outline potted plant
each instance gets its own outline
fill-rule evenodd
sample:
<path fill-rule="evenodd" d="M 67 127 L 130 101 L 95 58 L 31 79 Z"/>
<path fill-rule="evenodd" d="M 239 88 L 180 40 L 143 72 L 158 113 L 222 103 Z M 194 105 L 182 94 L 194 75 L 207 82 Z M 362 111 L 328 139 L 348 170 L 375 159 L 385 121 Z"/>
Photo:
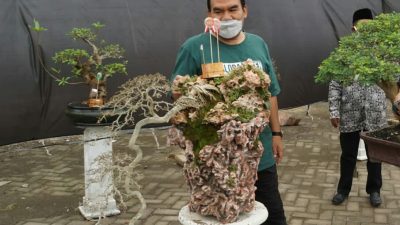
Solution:
<path fill-rule="evenodd" d="M 46 72 L 56 80 L 60 86 L 71 84 L 87 84 L 89 88 L 88 100 L 84 102 L 90 107 L 99 107 L 105 103 L 107 96 L 107 89 L 106 85 L 107 79 L 116 74 L 127 74 L 126 69 L 127 60 L 123 60 L 124 49 L 117 44 L 108 44 L 103 40 L 98 40 L 98 32 L 106 25 L 97 22 L 88 28 L 73 28 L 67 35 L 71 37 L 74 41 L 80 41 L 87 46 L 84 48 L 68 48 L 56 52 L 52 59 L 56 64 L 69 66 L 70 70 L 66 75 L 61 75 L 61 70 L 54 68 L 48 69 L 40 59 L 40 62 Z M 39 33 L 48 30 L 41 26 L 37 20 L 35 20 L 31 29 L 37 33 L 39 38 Z"/>
<path fill-rule="evenodd" d="M 199 76 L 177 76 L 171 88 L 166 78 L 160 74 L 138 76 L 124 83 L 119 90 L 106 104 L 116 110 L 109 113 L 115 116 L 124 117 L 120 120 L 113 121 L 112 130 L 117 131 L 126 126 L 134 126 L 128 147 L 137 153 L 135 158 L 117 170 L 128 172 L 121 181 L 128 195 L 136 196 L 140 200 L 141 206 L 136 216 L 131 220 L 132 224 L 142 215 L 146 207 L 145 200 L 139 191 L 134 190 L 131 180 L 135 173 L 135 169 L 139 164 L 143 155 L 140 145 L 136 143 L 138 139 L 140 130 L 146 125 L 172 122 L 175 126 L 169 130 L 168 140 L 169 144 L 181 146 L 185 151 L 187 160 L 184 166 L 184 172 L 191 194 L 189 206 L 190 210 L 205 215 L 212 215 L 224 224 L 238 220 L 239 213 L 252 211 L 255 206 L 255 185 L 258 164 L 263 151 L 262 145 L 258 138 L 259 134 L 268 123 L 270 106 L 269 102 L 270 94 L 268 90 L 270 82 L 269 76 L 254 65 L 252 61 L 246 61 L 240 66 L 233 70 L 226 76 L 209 79 L 203 79 Z M 165 101 L 164 96 L 171 91 L 180 92 L 181 96 L 172 103 Z M 133 116 L 126 116 L 141 112 L 144 117 L 135 123 Z"/>
<path fill-rule="evenodd" d="M 169 136 L 170 143 L 180 146 L 185 151 L 186 159 L 184 166 L 184 174 L 190 190 L 189 210 L 207 216 L 213 216 L 222 223 L 236 222 L 240 213 L 252 211 L 255 205 L 255 185 L 258 164 L 263 151 L 262 145 L 258 138 L 260 133 L 269 122 L 269 101 L 270 95 L 268 88 L 270 81 L 269 76 L 263 71 L 255 67 L 252 61 L 248 61 L 230 72 L 227 76 L 210 79 L 202 79 L 201 77 L 177 76 L 171 89 L 185 96 L 189 96 L 200 90 L 199 86 L 204 85 L 215 87 L 212 96 L 204 99 L 207 103 L 199 108 L 184 108 L 171 119 L 176 128 L 171 128 Z"/>
<path fill-rule="evenodd" d="M 331 54 L 328 58 L 323 61 L 319 68 L 319 72 L 315 78 L 316 82 L 325 83 L 335 80 L 345 85 L 357 82 L 366 85 L 376 84 L 384 90 L 387 97 L 393 102 L 399 91 L 398 81 L 400 73 L 400 13 L 379 14 L 374 20 L 367 23 L 360 24 L 358 31 L 340 40 L 339 45 Z M 390 127 L 379 131 L 362 133 L 361 136 L 369 146 L 369 154 L 370 158 L 378 161 L 383 161 L 400 166 L 400 147 L 398 138 L 388 137 L 395 135 L 399 135 L 399 132 L 394 132 L 393 129 L 398 131 L 399 127 Z"/>

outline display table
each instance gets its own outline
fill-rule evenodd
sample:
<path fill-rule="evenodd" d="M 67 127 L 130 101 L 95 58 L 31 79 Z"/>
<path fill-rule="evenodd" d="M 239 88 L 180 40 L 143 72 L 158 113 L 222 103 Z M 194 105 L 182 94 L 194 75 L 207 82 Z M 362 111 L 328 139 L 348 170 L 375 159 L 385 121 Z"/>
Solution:
<path fill-rule="evenodd" d="M 263 204 L 259 202 L 255 202 L 255 206 L 253 210 L 248 213 L 244 213 L 240 214 L 238 220 L 233 223 L 223 224 L 218 222 L 215 217 L 207 216 L 202 216 L 197 213 L 191 212 L 190 213 L 188 205 L 184 206 L 179 213 L 179 220 L 182 225 L 259 225 L 263 223 L 268 217 L 268 212 L 266 208 Z"/>

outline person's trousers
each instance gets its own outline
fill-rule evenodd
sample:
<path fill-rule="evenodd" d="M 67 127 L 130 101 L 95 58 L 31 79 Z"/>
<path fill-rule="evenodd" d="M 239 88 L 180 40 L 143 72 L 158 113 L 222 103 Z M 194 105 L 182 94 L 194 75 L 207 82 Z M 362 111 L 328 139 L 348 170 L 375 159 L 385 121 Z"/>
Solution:
<path fill-rule="evenodd" d="M 258 179 L 255 184 L 257 188 L 255 193 L 255 197 L 256 201 L 263 203 L 266 207 L 268 211 L 268 216 L 267 221 L 261 225 L 287 225 L 282 202 L 278 188 L 278 177 L 277 172 L 276 165 L 273 166 L 268 168 L 264 170 L 258 172 Z"/>
<path fill-rule="evenodd" d="M 343 194 L 348 195 L 351 189 L 353 178 L 353 173 L 356 165 L 358 149 L 360 137 L 360 130 L 355 132 L 345 133 L 340 133 L 340 143 L 342 151 L 340 162 L 340 178 L 337 189 L 337 192 Z M 368 174 L 366 188 L 366 192 L 369 194 L 376 192 L 380 193 L 380 190 L 382 186 L 381 163 L 372 163 L 368 158 L 367 165 L 367 170 Z M 366 143 L 366 151 L 368 157 L 368 147 Z"/>

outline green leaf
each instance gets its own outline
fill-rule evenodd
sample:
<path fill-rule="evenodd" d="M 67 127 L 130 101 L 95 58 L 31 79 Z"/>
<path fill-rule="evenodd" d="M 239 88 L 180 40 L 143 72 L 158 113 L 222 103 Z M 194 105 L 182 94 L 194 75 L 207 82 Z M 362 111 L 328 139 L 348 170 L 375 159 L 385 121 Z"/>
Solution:
<path fill-rule="evenodd" d="M 53 67 L 51 69 L 52 72 L 59 74 L 61 71 L 60 70 Z"/>
<path fill-rule="evenodd" d="M 106 24 L 103 24 L 99 22 L 96 22 L 91 25 L 96 29 L 100 29 L 106 26 L 104 25 Z"/>
<path fill-rule="evenodd" d="M 68 84 L 68 79 L 69 81 L 70 77 L 63 77 L 58 80 L 56 81 L 58 81 L 58 85 L 61 86 L 66 86 L 64 85 Z"/>
<path fill-rule="evenodd" d="M 35 19 L 33 21 L 33 26 L 30 26 L 29 24 L 29 26 L 32 30 L 37 32 L 46 31 L 47 29 L 39 25 L 41 24 Z"/>

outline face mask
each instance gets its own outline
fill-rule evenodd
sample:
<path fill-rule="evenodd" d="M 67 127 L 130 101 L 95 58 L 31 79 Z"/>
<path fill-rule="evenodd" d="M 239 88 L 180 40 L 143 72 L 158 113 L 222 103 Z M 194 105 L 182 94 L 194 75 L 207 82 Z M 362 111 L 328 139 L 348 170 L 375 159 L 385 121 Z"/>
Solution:
<path fill-rule="evenodd" d="M 243 24 L 241 20 L 224 20 L 226 21 L 221 21 L 221 24 L 219 36 L 223 37 L 221 38 L 230 39 L 236 37 L 242 30 Z"/>

